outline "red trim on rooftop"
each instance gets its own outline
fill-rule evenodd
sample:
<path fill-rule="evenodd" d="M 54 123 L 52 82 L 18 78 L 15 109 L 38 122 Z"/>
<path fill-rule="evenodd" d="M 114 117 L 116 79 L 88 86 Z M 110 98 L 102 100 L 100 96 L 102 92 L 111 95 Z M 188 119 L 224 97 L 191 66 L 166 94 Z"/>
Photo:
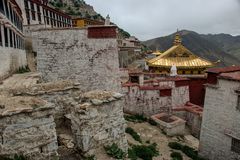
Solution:
<path fill-rule="evenodd" d="M 180 77 L 164 77 L 164 79 L 158 79 L 150 80 L 146 80 L 143 82 L 147 84 L 148 83 L 154 83 L 163 82 L 172 81 L 176 82 L 181 81 L 187 82 L 190 80 L 188 78 Z"/>
<path fill-rule="evenodd" d="M 122 84 L 122 87 L 132 87 L 139 86 L 139 84 L 137 83 L 132 83 L 129 82 Z"/>
<path fill-rule="evenodd" d="M 218 78 L 231 80 L 240 81 L 240 71 L 238 72 L 224 73 L 220 74 L 218 77 Z"/>
<path fill-rule="evenodd" d="M 181 106 L 177 106 L 173 107 L 173 111 L 186 111 L 191 113 L 196 114 L 200 116 L 202 116 L 203 110 L 203 108 L 202 107 L 192 103 L 188 102 L 186 104 Z"/>
<path fill-rule="evenodd" d="M 171 91 L 172 88 L 168 86 L 139 86 L 139 89 L 142 90 L 169 90 L 170 89 Z"/>
<path fill-rule="evenodd" d="M 189 80 L 182 80 L 180 81 L 175 81 L 175 87 L 189 86 Z"/>
<path fill-rule="evenodd" d="M 102 26 L 92 26 L 88 27 L 88 38 L 96 38 L 94 39 L 102 38 L 100 39 L 105 38 L 115 38 L 113 39 L 117 38 L 117 29 L 116 31 L 117 27 L 115 26 L 106 26 L 100 25 Z"/>
<path fill-rule="evenodd" d="M 226 73 L 231 72 L 240 71 L 240 66 L 232 66 L 228 67 L 216 68 L 211 68 L 206 71 L 209 73 L 218 73 L 218 74 L 222 73 Z"/>

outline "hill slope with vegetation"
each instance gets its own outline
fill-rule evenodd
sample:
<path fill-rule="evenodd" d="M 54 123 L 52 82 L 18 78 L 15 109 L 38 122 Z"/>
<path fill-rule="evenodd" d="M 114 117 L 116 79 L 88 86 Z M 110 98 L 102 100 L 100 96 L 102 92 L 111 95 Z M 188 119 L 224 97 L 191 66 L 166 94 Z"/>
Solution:
<path fill-rule="evenodd" d="M 190 50 L 197 55 L 201 57 L 209 60 L 213 62 L 215 62 L 219 60 L 221 61 L 221 66 L 239 65 L 240 63 L 240 52 L 238 51 L 240 48 L 240 44 L 237 39 L 240 37 L 235 37 L 231 36 L 228 41 L 225 36 L 217 35 L 202 35 L 192 31 L 183 30 L 183 31 L 178 32 L 181 34 L 182 40 L 183 45 L 185 46 Z M 174 36 L 175 38 L 175 33 L 172 34 L 168 36 L 153 39 L 143 42 L 144 44 L 153 50 L 159 49 L 159 50 L 163 52 L 170 48 L 173 44 Z"/>
<path fill-rule="evenodd" d="M 104 21 L 105 19 L 101 14 L 97 13 L 94 9 L 94 7 L 88 4 L 83 0 L 50 0 L 49 3 L 50 6 L 55 8 L 56 9 L 60 10 L 72 16 L 73 17 L 79 17 L 86 18 L 99 21 Z M 123 29 L 119 28 L 119 32 L 121 35 L 121 36 L 125 38 L 129 38 L 130 36 L 130 34 L 126 31 Z"/>

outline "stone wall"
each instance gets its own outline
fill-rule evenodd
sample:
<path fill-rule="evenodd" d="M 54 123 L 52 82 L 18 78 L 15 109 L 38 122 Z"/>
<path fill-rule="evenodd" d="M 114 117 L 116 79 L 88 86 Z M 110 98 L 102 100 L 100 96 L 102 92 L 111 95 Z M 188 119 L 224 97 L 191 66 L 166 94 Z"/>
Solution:
<path fill-rule="evenodd" d="M 27 158 L 34 160 L 38 160 L 51 159 L 58 156 L 57 151 L 58 146 L 57 141 L 57 137 L 55 127 L 54 119 L 52 115 L 53 113 L 53 106 L 45 101 L 36 98 L 26 97 L 13 97 L 9 98 L 0 96 L 0 106 L 1 104 L 0 113 L 0 155 L 7 156 L 11 156 L 15 154 L 19 155 L 23 155 Z"/>
<path fill-rule="evenodd" d="M 177 106 L 186 104 L 186 102 L 190 101 L 189 96 L 189 86 L 181 86 L 177 87 L 173 86 L 172 93 L 172 106 Z"/>
<path fill-rule="evenodd" d="M 186 121 L 186 125 L 188 126 L 190 131 L 192 135 L 198 138 L 200 138 L 200 133 L 202 121 L 202 117 L 203 109 L 201 106 L 198 106 L 189 102 L 185 104 L 186 105 L 175 107 L 173 109 L 173 114 L 185 120 Z"/>
<path fill-rule="evenodd" d="M 69 81 L 60 81 L 58 82 L 53 82 L 38 84 L 32 86 L 28 88 L 25 87 L 16 89 L 17 88 L 12 88 L 7 91 L 13 94 L 11 95 L 18 96 L 29 96 L 33 97 L 40 98 L 54 105 L 54 113 L 52 113 L 56 126 L 58 136 L 67 133 L 69 137 L 74 137 L 74 141 L 70 146 L 75 149 L 80 150 L 83 155 L 95 155 L 98 149 L 103 150 L 104 145 L 110 145 L 114 143 L 118 144 L 124 151 L 127 151 L 127 143 L 125 135 L 125 121 L 123 117 L 123 101 L 122 99 L 123 95 L 115 92 L 110 92 L 97 90 L 85 93 L 81 92 L 81 88 L 79 84 Z"/>
<path fill-rule="evenodd" d="M 138 86 L 134 86 L 136 87 L 130 87 L 127 93 L 126 91 L 126 95 L 127 94 L 124 98 L 124 112 L 132 114 L 136 114 L 150 116 L 157 113 L 164 112 L 168 111 L 169 107 L 171 107 L 172 100 L 171 96 L 160 97 L 160 90 L 140 90 Z"/>
<path fill-rule="evenodd" d="M 198 138 L 200 138 L 200 134 L 202 122 L 202 117 L 201 115 L 190 112 L 187 112 L 186 116 L 186 120 L 187 124 L 188 125 L 192 135 Z"/>
<path fill-rule="evenodd" d="M 124 99 L 124 111 L 127 113 L 133 114 L 137 114 L 149 116 L 163 112 L 167 112 L 171 110 L 172 107 L 184 105 L 189 101 L 189 87 L 184 85 L 185 86 L 176 86 L 175 81 L 161 81 L 154 84 L 143 82 L 146 83 L 142 86 L 137 85 L 139 84 L 124 84 L 122 88 L 123 92 L 127 95 Z"/>
<path fill-rule="evenodd" d="M 120 79 L 118 74 L 119 68 L 117 42 L 116 38 L 88 38 L 88 30 L 86 29 L 68 28 L 70 29 L 64 29 L 40 30 L 33 33 L 34 40 L 33 41 L 33 48 L 36 48 L 37 56 L 37 70 L 43 73 L 43 80 L 48 82 L 50 81 L 63 80 L 68 79 L 77 81 L 81 84 L 82 90 L 86 91 L 98 89 L 120 91 Z M 111 26 L 107 28 L 109 28 L 112 33 L 112 30 Z M 106 32 L 106 28 L 103 30 Z"/>
<path fill-rule="evenodd" d="M 13 73 L 21 67 L 25 67 L 27 64 L 26 56 L 26 52 L 23 50 L 11 48 L 4 47 L 0 47 L 0 80 L 5 78 Z"/>
<path fill-rule="evenodd" d="M 240 139 L 240 112 L 236 109 L 237 103 L 238 94 L 234 91 L 240 87 L 240 83 L 236 81 L 223 80 L 219 80 L 217 86 L 208 86 L 206 89 L 206 93 L 204 109 L 202 126 L 200 140 L 200 152 L 199 150 L 200 155 L 211 160 L 233 160 L 240 159 L 240 155 L 232 151 L 231 152 L 232 138 Z"/>
<path fill-rule="evenodd" d="M 126 152 L 127 152 L 128 147 L 125 135 L 125 126 L 126 128 L 125 121 L 123 115 L 123 101 L 119 99 L 124 95 L 114 93 L 106 92 L 95 91 L 86 93 L 81 97 L 85 99 L 85 103 L 80 104 L 80 105 L 75 107 L 71 114 L 72 129 L 77 145 L 78 149 L 80 149 L 86 155 L 92 155 L 96 153 L 96 150 L 100 149 L 107 145 L 111 145 L 115 143 Z"/>

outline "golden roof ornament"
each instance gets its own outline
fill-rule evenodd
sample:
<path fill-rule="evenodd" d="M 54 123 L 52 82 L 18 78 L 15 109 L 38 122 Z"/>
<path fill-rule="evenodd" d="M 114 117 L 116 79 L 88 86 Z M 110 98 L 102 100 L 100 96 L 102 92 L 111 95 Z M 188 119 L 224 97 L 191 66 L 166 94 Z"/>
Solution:
<path fill-rule="evenodd" d="M 173 46 L 163 53 L 157 56 L 157 57 L 150 60 L 148 60 L 148 64 L 150 67 L 169 68 L 173 70 L 175 70 L 175 69 L 175 65 L 177 69 L 187 69 L 192 68 L 190 69 L 197 68 L 207 68 L 215 66 L 215 63 L 213 63 L 209 61 L 197 56 L 194 54 L 181 44 L 181 38 L 179 33 L 177 30 L 174 41 L 174 46 Z M 174 75 L 173 73 L 174 76 L 176 72 L 174 71 Z"/>
<path fill-rule="evenodd" d="M 175 36 L 174 43 L 175 46 L 180 45 L 182 42 L 180 34 L 177 29 L 177 32 Z"/>

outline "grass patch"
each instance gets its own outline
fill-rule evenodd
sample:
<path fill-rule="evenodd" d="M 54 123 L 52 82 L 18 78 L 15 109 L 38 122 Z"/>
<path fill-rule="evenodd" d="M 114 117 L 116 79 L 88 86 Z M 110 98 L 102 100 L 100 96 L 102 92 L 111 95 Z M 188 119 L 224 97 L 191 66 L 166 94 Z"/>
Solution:
<path fill-rule="evenodd" d="M 151 118 L 147 118 L 143 115 L 124 115 L 125 120 L 130 122 L 139 123 L 148 122 L 149 124 L 153 126 L 157 126 L 157 123 L 153 120 Z"/>
<path fill-rule="evenodd" d="M 176 152 L 172 152 L 170 156 L 172 157 L 172 160 L 183 160 L 183 158 L 181 154 L 182 153 Z"/>
<path fill-rule="evenodd" d="M 0 156 L 0 160 L 27 160 L 24 156 L 20 155 L 14 155 L 14 157 L 13 158 L 9 158 L 2 156 Z"/>
<path fill-rule="evenodd" d="M 153 119 L 149 118 L 148 121 L 149 124 L 153 126 L 157 126 L 157 121 L 156 123 Z"/>
<path fill-rule="evenodd" d="M 171 148 L 177 150 L 181 150 L 183 146 L 181 146 L 183 145 L 177 142 L 171 142 L 167 145 Z"/>
<path fill-rule="evenodd" d="M 188 157 L 193 159 L 194 160 L 205 160 L 205 159 L 198 156 L 198 151 L 193 148 L 189 147 L 190 146 L 183 145 L 177 142 L 170 142 L 168 145 L 169 147 L 173 149 L 182 151 L 182 152 L 188 156 Z"/>
<path fill-rule="evenodd" d="M 130 158 L 132 160 L 138 160 L 136 159 L 140 158 L 144 160 L 152 160 L 152 158 L 158 156 L 159 154 L 159 152 L 156 147 L 157 147 L 157 144 L 155 143 L 152 144 L 148 145 L 134 145 L 131 150 L 130 148 L 128 151 L 128 158 Z"/>
<path fill-rule="evenodd" d="M 91 155 L 87 157 L 85 157 L 85 160 L 95 160 L 95 155 Z"/>
<path fill-rule="evenodd" d="M 24 66 L 26 67 L 20 67 L 16 72 L 16 74 L 21 74 L 25 73 L 30 72 L 30 70 L 28 66 Z"/>
<path fill-rule="evenodd" d="M 117 144 L 113 143 L 115 144 L 113 144 L 110 146 L 105 146 L 104 148 L 107 154 L 112 157 L 118 159 L 124 159 L 126 155 L 126 154 L 123 150 L 119 148 Z"/>
<path fill-rule="evenodd" d="M 125 120 L 130 121 L 128 122 L 142 123 L 147 121 L 147 118 L 142 115 L 124 115 Z"/>
<path fill-rule="evenodd" d="M 146 143 L 149 144 L 150 144 L 150 140 L 147 140 Z"/>
<path fill-rule="evenodd" d="M 130 134 L 133 138 L 134 139 L 139 142 L 142 143 L 142 142 L 141 138 L 138 134 L 133 128 L 129 127 L 127 127 L 125 131 L 126 131 L 126 133 Z"/>
<path fill-rule="evenodd" d="M 161 133 L 164 134 L 166 137 L 167 135 L 167 134 L 162 128 Z"/>

